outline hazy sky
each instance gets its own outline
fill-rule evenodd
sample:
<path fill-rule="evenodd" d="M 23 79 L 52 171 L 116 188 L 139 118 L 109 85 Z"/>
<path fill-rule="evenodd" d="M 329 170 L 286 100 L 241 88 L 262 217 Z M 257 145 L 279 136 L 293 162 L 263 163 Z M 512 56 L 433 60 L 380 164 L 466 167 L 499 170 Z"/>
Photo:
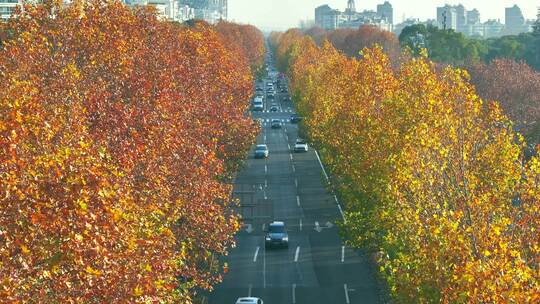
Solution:
<path fill-rule="evenodd" d="M 230 19 L 237 22 L 253 24 L 263 29 L 283 29 L 298 26 L 299 20 L 314 19 L 314 8 L 325 3 L 335 9 L 344 10 L 348 0 L 229 0 L 229 15 Z M 436 7 L 446 4 L 457 4 L 461 3 L 469 10 L 476 8 L 480 11 L 482 22 L 491 19 L 500 19 L 504 24 L 504 8 L 518 5 L 527 19 L 535 19 L 537 9 L 540 5 L 540 1 L 535 0 L 459 0 L 454 1 L 434 0 L 390 0 L 394 8 L 394 24 L 403 21 L 403 16 L 424 19 L 436 19 Z M 376 5 L 384 2 L 384 0 L 356 0 L 356 9 L 360 11 L 366 10 L 376 10 Z"/>

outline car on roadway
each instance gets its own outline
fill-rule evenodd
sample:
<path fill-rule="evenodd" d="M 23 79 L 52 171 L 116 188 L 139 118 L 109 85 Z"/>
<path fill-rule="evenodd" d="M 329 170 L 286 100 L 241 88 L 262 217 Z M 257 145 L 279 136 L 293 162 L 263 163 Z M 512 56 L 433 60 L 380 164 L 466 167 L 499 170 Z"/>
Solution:
<path fill-rule="evenodd" d="M 280 92 L 282 93 L 286 93 L 287 92 L 287 88 L 285 87 L 281 87 Z"/>
<path fill-rule="evenodd" d="M 308 145 L 306 141 L 302 139 L 298 138 L 294 146 L 294 152 L 308 152 Z"/>
<path fill-rule="evenodd" d="M 255 149 L 254 156 L 256 158 L 268 158 L 269 154 L 269 152 L 268 148 L 266 144 L 259 144 L 261 145 L 257 145 Z"/>
<path fill-rule="evenodd" d="M 274 100 L 275 96 L 274 93 L 268 93 L 267 95 L 267 99 L 272 100 Z"/>
<path fill-rule="evenodd" d="M 274 221 L 269 224 L 265 236 L 265 248 L 281 247 L 288 248 L 289 241 L 288 236 L 284 222 L 280 221 Z"/>
<path fill-rule="evenodd" d="M 270 108 L 270 111 L 273 112 L 277 112 L 279 109 L 278 105 L 274 103 L 273 103 Z"/>
<path fill-rule="evenodd" d="M 292 123 L 298 123 L 302 120 L 302 116 L 301 118 L 298 114 L 293 114 L 292 116 L 291 114 L 290 121 Z"/>
<path fill-rule="evenodd" d="M 243 297 L 237 299 L 236 304 L 264 304 L 262 299 L 254 297 Z"/>
<path fill-rule="evenodd" d="M 253 105 L 253 110 L 256 111 L 263 111 L 264 109 L 264 107 L 263 102 L 254 102 Z"/>
<path fill-rule="evenodd" d="M 271 128 L 274 129 L 278 129 L 282 127 L 281 122 L 279 119 L 272 119 L 271 124 Z"/>

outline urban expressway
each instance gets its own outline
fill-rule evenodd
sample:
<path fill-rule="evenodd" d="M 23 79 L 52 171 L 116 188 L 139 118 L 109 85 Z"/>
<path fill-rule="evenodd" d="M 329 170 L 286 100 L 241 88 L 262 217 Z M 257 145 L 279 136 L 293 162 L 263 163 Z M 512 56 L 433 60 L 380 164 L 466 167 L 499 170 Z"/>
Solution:
<path fill-rule="evenodd" d="M 294 112 L 294 105 L 284 98 L 287 93 L 277 93 L 275 101 L 280 109 L 274 113 L 269 110 L 271 102 L 266 98 L 263 111 L 253 112 L 253 118 L 261 121 L 262 130 L 257 139 L 257 144 L 266 144 L 269 149 L 269 157 L 265 159 L 254 159 L 252 150 L 235 182 L 235 196 L 240 199 L 240 211 L 244 219 L 244 228 L 236 236 L 237 245 L 225 259 L 229 269 L 222 281 L 208 297 L 210 304 L 234 304 L 239 297 L 259 297 L 267 304 L 292 304 L 383 303 L 380 289 L 376 279 L 375 270 L 368 256 L 345 246 L 338 233 L 336 222 L 342 219 L 341 209 L 336 198 L 325 187 L 326 173 L 316 151 L 310 146 L 308 152 L 294 153 L 292 148 L 298 136 L 298 124 L 291 123 L 289 119 Z M 264 230 L 272 220 L 285 221 L 289 237 L 289 247 L 282 249 L 265 249 Z M 282 128 L 271 129 L 271 119 L 281 119 Z M 266 82 L 272 80 L 267 79 L 263 85 L 266 92 Z"/>

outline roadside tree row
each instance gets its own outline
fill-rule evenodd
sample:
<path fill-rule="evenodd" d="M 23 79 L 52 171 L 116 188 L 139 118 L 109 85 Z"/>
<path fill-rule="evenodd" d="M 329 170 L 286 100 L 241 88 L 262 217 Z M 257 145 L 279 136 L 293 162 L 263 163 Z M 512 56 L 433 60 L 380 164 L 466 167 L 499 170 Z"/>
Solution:
<path fill-rule="evenodd" d="M 528 163 L 523 160 L 524 140 L 512 129 L 512 122 L 505 116 L 497 103 L 481 99 L 469 81 L 470 76 L 465 70 L 449 67 L 440 69 L 424 56 L 403 60 L 397 69 L 380 47 L 364 49 L 359 58 L 351 58 L 338 51 L 328 41 L 319 46 L 309 37 L 296 30 L 274 34 L 270 37 L 279 62 L 289 75 L 293 97 L 300 114 L 305 117 L 301 126 L 321 152 L 321 156 L 332 174 L 332 184 L 345 203 L 345 220 L 342 224 L 342 230 L 349 244 L 371 250 L 377 256 L 381 274 L 387 281 L 393 297 L 400 303 L 532 303 L 540 301 L 540 163 L 534 156 Z"/>
<path fill-rule="evenodd" d="M 131 10 L 118 1 L 96 1 L 74 2 L 65 8 L 58 2 L 46 2 L 42 5 L 26 6 L 24 12 L 2 25 L 2 43 L 0 51 L 0 294 L 1 302 L 70 303 L 189 303 L 196 290 L 207 289 L 220 280 L 221 267 L 216 257 L 226 253 L 239 226 L 238 218 L 231 212 L 231 186 L 228 182 L 255 138 L 258 128 L 246 114 L 252 90 L 252 67 L 259 65 L 265 49 L 253 49 L 249 43 L 230 44 L 236 40 L 227 32 L 204 23 L 181 25 L 158 20 L 154 12 L 147 9 Z M 245 35 L 254 40 L 262 40 L 262 34 L 249 27 L 237 26 L 234 37 Z"/>

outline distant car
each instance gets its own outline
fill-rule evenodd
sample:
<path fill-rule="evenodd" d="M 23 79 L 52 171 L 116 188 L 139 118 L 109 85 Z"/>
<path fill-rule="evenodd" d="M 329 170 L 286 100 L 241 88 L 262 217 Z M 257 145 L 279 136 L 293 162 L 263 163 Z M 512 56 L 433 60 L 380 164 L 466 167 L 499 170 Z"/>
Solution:
<path fill-rule="evenodd" d="M 292 123 L 299 123 L 302 119 L 302 117 L 298 116 L 300 115 L 294 114 L 292 116 L 291 114 L 290 121 Z"/>
<path fill-rule="evenodd" d="M 280 109 L 279 108 L 277 104 L 272 104 L 270 108 L 270 111 L 272 112 L 276 112 Z"/>
<path fill-rule="evenodd" d="M 258 96 L 255 96 L 253 101 L 254 103 L 259 102 L 261 102 L 262 103 L 264 99 L 265 98 L 261 95 L 256 95 Z"/>
<path fill-rule="evenodd" d="M 263 144 L 261 144 L 256 146 L 254 156 L 256 158 L 267 158 L 269 155 L 269 151 L 267 145 Z"/>
<path fill-rule="evenodd" d="M 269 99 L 273 100 L 275 97 L 274 93 L 272 92 L 271 92 L 267 94 L 267 99 Z"/>
<path fill-rule="evenodd" d="M 286 95 L 288 96 L 285 96 L 283 97 L 283 101 L 288 102 L 292 101 L 291 100 L 290 96 Z"/>
<path fill-rule="evenodd" d="M 287 92 L 287 88 L 283 87 L 280 89 L 280 92 L 284 93 Z"/>
<path fill-rule="evenodd" d="M 279 247 L 283 247 L 288 248 L 289 241 L 284 222 L 280 221 L 274 221 L 268 225 L 268 229 L 265 236 L 265 248 Z"/>
<path fill-rule="evenodd" d="M 254 102 L 253 105 L 253 110 L 256 111 L 260 111 L 264 110 L 264 107 L 263 102 Z"/>
<path fill-rule="evenodd" d="M 262 299 L 253 297 L 243 297 L 237 299 L 236 304 L 264 304 Z"/>
<path fill-rule="evenodd" d="M 276 129 L 282 128 L 281 127 L 281 121 L 278 119 L 273 119 L 271 122 L 271 128 Z"/>
<path fill-rule="evenodd" d="M 295 144 L 294 147 L 294 151 L 297 152 L 307 152 L 308 150 L 308 146 L 307 142 L 302 139 L 297 139 Z"/>

